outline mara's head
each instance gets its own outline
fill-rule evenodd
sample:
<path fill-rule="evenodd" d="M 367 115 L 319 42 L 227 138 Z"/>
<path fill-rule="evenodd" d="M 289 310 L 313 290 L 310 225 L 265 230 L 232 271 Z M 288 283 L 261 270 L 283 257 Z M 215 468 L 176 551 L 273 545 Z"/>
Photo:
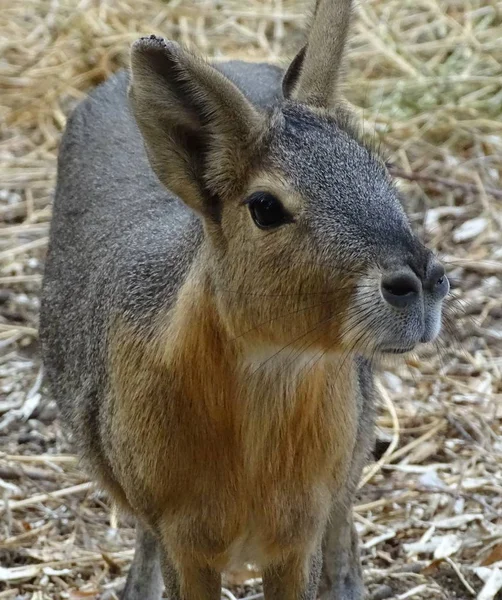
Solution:
<path fill-rule="evenodd" d="M 195 212 L 204 223 L 203 273 L 220 315 L 232 336 L 257 344 L 314 350 L 353 350 L 365 353 L 403 353 L 435 338 L 440 330 L 442 301 L 450 288 L 442 266 L 414 235 L 382 159 L 359 139 L 357 129 L 336 93 L 339 67 L 348 24 L 350 3 L 346 0 L 332 1 L 320 2 L 307 46 L 294 60 L 283 79 L 283 97 L 272 110 L 260 111 L 218 70 L 174 43 L 153 36 L 136 41 L 132 51 L 131 103 L 152 165 L 160 180 Z"/>

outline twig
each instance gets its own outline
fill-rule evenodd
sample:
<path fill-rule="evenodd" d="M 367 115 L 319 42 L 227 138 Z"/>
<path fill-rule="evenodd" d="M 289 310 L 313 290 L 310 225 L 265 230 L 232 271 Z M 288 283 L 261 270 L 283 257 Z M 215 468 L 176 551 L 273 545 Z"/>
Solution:
<path fill-rule="evenodd" d="M 391 443 L 382 456 L 368 471 L 363 477 L 359 484 L 359 488 L 363 487 L 378 471 L 380 471 L 384 464 L 387 463 L 399 444 L 400 433 L 400 426 L 398 416 L 394 405 L 388 393 L 379 380 L 376 384 L 378 391 L 383 399 L 392 418 L 393 432 L 393 437 Z"/>
<path fill-rule="evenodd" d="M 421 584 L 404 593 L 397 596 L 397 600 L 406 600 L 404 599 L 410 598 L 419 593 L 427 590 L 427 584 Z"/>
<path fill-rule="evenodd" d="M 0 597 L 1 599 L 13 597 L 18 595 L 19 593 L 19 589 L 17 588 L 13 588 L 15 589 L 8 589 L 1 592 L 0 593 Z"/>
<path fill-rule="evenodd" d="M 97 563 L 101 564 L 106 563 L 102 553 L 93 553 L 88 555 L 75 557 L 63 560 L 44 562 L 32 565 L 26 565 L 18 567 L 12 567 L 4 570 L 10 575 L 8 581 L 19 581 L 27 579 L 31 579 L 37 576 L 47 568 L 60 569 L 74 565 L 81 566 Z M 113 559 L 115 562 L 124 561 L 129 562 L 134 554 L 134 549 L 124 551 L 108 553 L 108 557 Z"/>
<path fill-rule="evenodd" d="M 54 491 L 50 493 L 36 495 L 29 498 L 18 501 L 10 502 L 8 504 L 10 510 L 14 510 L 31 506 L 51 500 L 79 493 L 90 490 L 94 485 L 93 481 L 84 483 Z M 0 513 L 7 508 L 7 502 L 4 501 L 0 506 Z"/>
<path fill-rule="evenodd" d="M 57 475 L 53 472 L 43 470 L 39 469 L 19 467 L 0 466 L 0 478 L 8 480 L 17 480 L 26 477 L 36 480 L 51 481 L 57 481 Z"/>
<path fill-rule="evenodd" d="M 388 457 L 388 462 L 392 462 L 404 455 L 428 439 L 434 436 L 440 431 L 445 428 L 447 424 L 446 420 L 441 420 L 427 432 L 393 453 L 392 455 Z"/>
<path fill-rule="evenodd" d="M 41 275 L 18 275 L 16 276 L 8 276 L 0 277 L 0 285 L 4 285 L 22 283 L 40 283 L 42 279 Z"/>
<path fill-rule="evenodd" d="M 492 187 L 484 187 L 484 191 L 480 189 L 479 185 L 467 182 L 464 182 L 453 179 L 413 172 L 409 173 L 400 169 L 392 167 L 389 170 L 390 174 L 398 178 L 416 182 L 430 183 L 452 188 L 456 188 L 464 190 L 465 192 L 479 194 L 484 192 L 493 196 L 493 197 L 502 199 L 502 191 Z"/>
<path fill-rule="evenodd" d="M 4 260 L 8 258 L 11 258 L 25 252 L 28 252 L 46 246 L 48 241 L 48 237 L 43 237 L 27 243 L 5 250 L 0 252 L 0 260 Z"/>
<path fill-rule="evenodd" d="M 4 539 L 5 540 L 0 541 L 0 548 L 9 548 L 21 545 L 27 540 L 32 538 L 37 537 L 42 533 L 44 533 L 53 528 L 53 523 L 49 522 L 39 527 L 23 533 L 19 535 Z"/>
<path fill-rule="evenodd" d="M 233 593 L 229 590 L 225 588 L 222 588 L 221 592 L 222 594 L 222 596 L 226 596 L 229 600 L 237 600 Z"/>
<path fill-rule="evenodd" d="M 30 335 L 34 337 L 38 337 L 38 330 L 32 327 L 25 326 L 19 325 L 15 325 L 0 323 L 0 331 L 18 331 L 26 335 Z"/>
<path fill-rule="evenodd" d="M 26 397 L 26 401 L 32 398 L 39 392 L 43 379 L 44 372 L 43 370 L 43 366 L 41 366 L 38 371 L 36 378 L 32 386 L 27 393 Z"/>
<path fill-rule="evenodd" d="M 13 455 L 0 453 L 0 458 L 10 461 L 23 463 L 62 464 L 67 464 L 74 467 L 78 462 L 78 458 L 73 455 L 52 455 L 48 454 L 34 455 Z"/>
<path fill-rule="evenodd" d="M 441 488 L 427 487 L 415 486 L 414 489 L 419 492 L 428 494 L 433 493 L 443 494 L 451 496 L 455 498 L 460 497 L 473 501 L 480 505 L 495 516 L 501 519 L 502 514 L 496 510 L 488 504 L 482 499 L 473 494 L 467 493 L 461 490 L 451 490 L 447 488 Z"/>
<path fill-rule="evenodd" d="M 465 578 L 463 574 L 461 573 L 460 569 L 452 559 L 446 556 L 446 560 L 455 572 L 462 583 L 467 590 L 474 596 L 476 595 L 476 592 Z"/>
<path fill-rule="evenodd" d="M 486 275 L 493 274 L 502 274 L 502 262 L 498 262 L 494 260 L 478 260 L 466 258 L 457 258 L 449 256 L 441 257 L 445 263 L 450 264 L 455 267 L 460 267 L 464 269 Z"/>
<path fill-rule="evenodd" d="M 367 512 L 376 509 L 381 508 L 390 504 L 402 502 L 411 498 L 416 498 L 419 494 L 416 492 L 408 491 L 393 497 L 383 498 L 378 500 L 361 504 L 354 506 L 354 510 L 357 512 Z"/>

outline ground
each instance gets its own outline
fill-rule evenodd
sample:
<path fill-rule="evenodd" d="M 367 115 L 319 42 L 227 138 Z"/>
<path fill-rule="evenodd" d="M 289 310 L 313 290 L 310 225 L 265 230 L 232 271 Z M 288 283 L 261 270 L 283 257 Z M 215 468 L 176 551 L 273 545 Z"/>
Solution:
<path fill-rule="evenodd" d="M 452 286 L 448 312 L 451 316 L 440 343 L 409 359 L 383 368 L 378 381 L 381 400 L 378 422 L 383 457 L 368 467 L 354 514 L 361 537 L 365 577 L 371 598 L 492 599 L 502 586 L 502 380 L 502 190 L 502 5 L 495 0 L 361 0 L 353 30 L 344 92 L 364 122 L 365 133 L 378 140 L 403 191 L 404 202 L 415 228 L 446 262 Z M 132 554 L 134 533 L 130 523 L 114 514 L 108 501 L 79 469 L 60 426 L 57 410 L 44 383 L 37 341 L 38 299 L 50 218 L 58 144 L 69 109 L 89 90 L 127 62 L 129 44 L 141 34 L 158 33 L 196 47 L 217 60 L 227 56 L 285 64 L 302 42 L 308 0 L 201 0 L 189 3 L 133 0 L 0 0 L 0 599 L 112 598 L 123 583 Z M 226 582 L 228 596 L 260 595 L 260 583 L 250 572 L 233 574 Z"/>

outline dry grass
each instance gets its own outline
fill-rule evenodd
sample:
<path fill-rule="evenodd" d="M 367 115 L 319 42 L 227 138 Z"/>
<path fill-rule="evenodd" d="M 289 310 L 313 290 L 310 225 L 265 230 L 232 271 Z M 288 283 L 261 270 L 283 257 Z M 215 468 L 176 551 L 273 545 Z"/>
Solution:
<path fill-rule="evenodd" d="M 502 584 L 502 475 L 501 471 L 502 365 L 502 4 L 496 0 L 362 0 L 352 40 L 346 94 L 365 117 L 368 134 L 380 138 L 407 193 L 407 205 L 415 225 L 447 261 L 454 286 L 453 296 L 462 307 L 440 347 L 391 368 L 381 375 L 382 406 L 378 426 L 392 443 L 380 461 L 369 467 L 356 513 L 361 536 L 366 580 L 373 598 L 494 598 Z M 0 599 L 114 598 L 130 562 L 133 531 L 128 523 L 117 522 L 106 501 L 79 472 L 59 428 L 55 408 L 43 386 L 36 337 L 38 298 L 54 183 L 57 148 L 68 110 L 85 92 L 127 62 L 128 46 L 140 34 L 155 32 L 193 44 L 217 59 L 228 56 L 282 63 L 300 44 L 307 0 L 202 0 L 190 3 L 131 0 L 0 0 L 0 449 Z M 233 589 L 239 595 L 260 593 L 260 582 L 241 583 L 250 575 L 234 574 Z"/>

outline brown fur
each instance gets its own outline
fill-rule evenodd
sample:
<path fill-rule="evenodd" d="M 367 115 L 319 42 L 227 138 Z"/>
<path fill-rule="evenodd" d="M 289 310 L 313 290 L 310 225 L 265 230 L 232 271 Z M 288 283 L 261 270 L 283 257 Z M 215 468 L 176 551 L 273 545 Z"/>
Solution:
<path fill-rule="evenodd" d="M 183 553 L 189 545 L 202 562 L 221 569 L 229 564 L 233 541 L 253 536 L 264 566 L 281 560 L 285 553 L 293 553 L 319 538 L 330 508 L 332 495 L 345 483 L 357 427 L 357 409 L 353 401 L 353 366 L 350 360 L 342 367 L 329 357 L 313 361 L 295 376 L 287 364 L 273 362 L 258 375 L 245 359 L 257 341 L 237 340 L 232 343 L 219 320 L 213 297 L 194 273 L 181 292 L 185 300 L 150 339 L 121 322 L 116 324 L 111 343 L 110 444 L 115 449 L 110 461 L 115 466 L 117 478 L 132 509 L 153 526 L 160 527 L 167 544 L 174 548 L 183 539 Z M 316 352 L 327 350 L 316 345 Z"/>

